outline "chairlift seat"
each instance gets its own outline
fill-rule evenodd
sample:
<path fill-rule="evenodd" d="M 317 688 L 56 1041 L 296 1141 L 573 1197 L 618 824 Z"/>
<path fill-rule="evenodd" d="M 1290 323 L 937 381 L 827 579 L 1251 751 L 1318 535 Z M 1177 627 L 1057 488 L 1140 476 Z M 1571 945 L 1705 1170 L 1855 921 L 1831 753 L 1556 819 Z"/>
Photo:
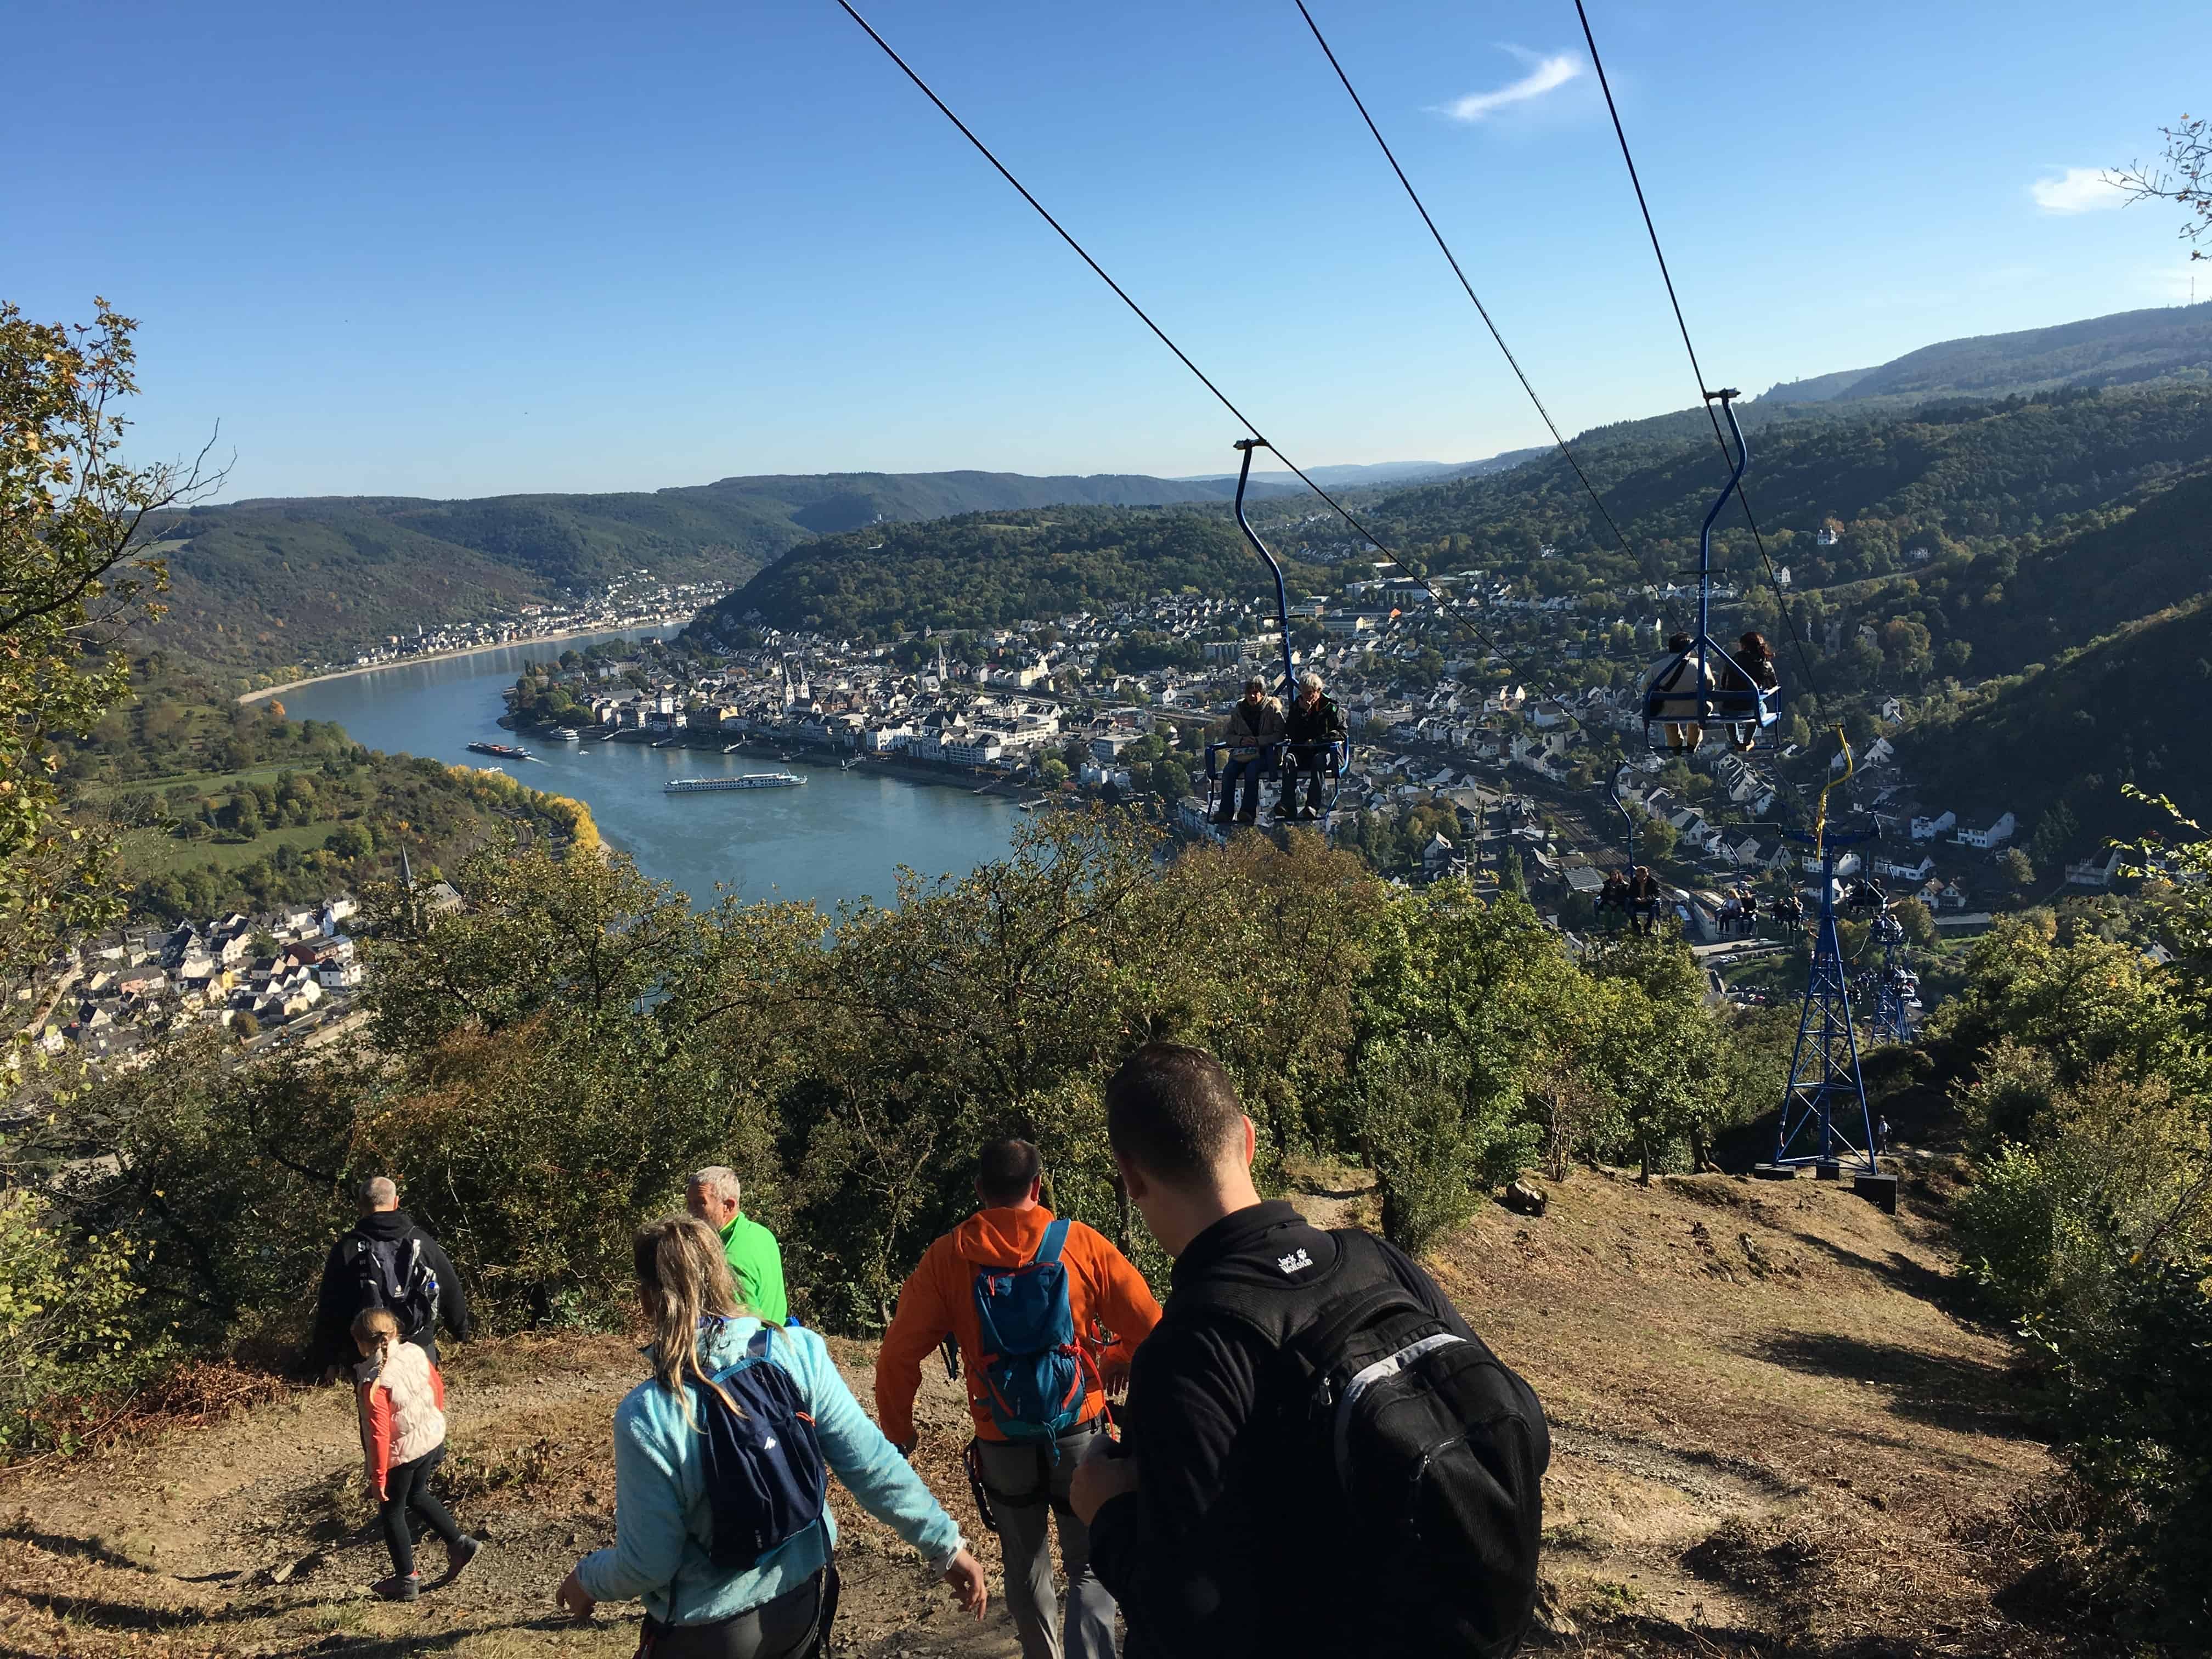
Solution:
<path fill-rule="evenodd" d="M 1753 750 L 1771 749 L 1771 729 L 1778 722 L 1779 688 L 1759 688 L 1726 650 L 1707 637 L 1670 656 L 1652 678 L 1644 692 L 1643 714 L 1648 745 L 1655 754 L 1675 751 L 1667 727 L 1702 727 L 1698 744 L 1735 743 L 1737 733 L 1749 727 Z M 1699 666 L 1713 684 L 1698 684 Z M 1686 672 L 1690 684 L 1682 684 Z"/>

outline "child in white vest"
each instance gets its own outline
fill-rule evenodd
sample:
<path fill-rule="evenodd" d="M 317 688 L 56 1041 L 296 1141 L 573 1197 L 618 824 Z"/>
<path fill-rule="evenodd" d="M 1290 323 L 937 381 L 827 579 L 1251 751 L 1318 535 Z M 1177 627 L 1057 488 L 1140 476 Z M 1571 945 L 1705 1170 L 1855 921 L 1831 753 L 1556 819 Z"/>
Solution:
<path fill-rule="evenodd" d="M 356 1394 L 366 1483 L 380 1505 L 380 1516 L 393 1564 L 393 1575 L 373 1586 L 375 1595 L 388 1600 L 412 1602 L 421 1593 L 408 1510 L 412 1507 L 445 1541 L 447 1553 L 447 1582 L 450 1583 L 480 1550 L 481 1541 L 463 1534 L 447 1508 L 428 1491 L 428 1475 L 443 1461 L 446 1435 L 443 1377 L 423 1348 L 404 1339 L 397 1318 L 388 1310 L 373 1309 L 359 1315 L 350 1331 L 363 1359 L 356 1370 Z"/>

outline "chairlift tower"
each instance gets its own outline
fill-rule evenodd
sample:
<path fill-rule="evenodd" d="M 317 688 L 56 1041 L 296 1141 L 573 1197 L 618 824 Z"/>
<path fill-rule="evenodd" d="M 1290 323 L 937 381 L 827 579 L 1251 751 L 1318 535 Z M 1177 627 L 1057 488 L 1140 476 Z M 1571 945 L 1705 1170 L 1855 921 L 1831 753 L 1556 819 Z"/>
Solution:
<path fill-rule="evenodd" d="M 1840 948 L 1834 896 L 1838 857 L 1844 848 L 1878 839 L 1878 830 L 1849 833 L 1790 831 L 1791 840 L 1816 848 L 1820 860 L 1820 884 L 1814 944 L 1788 1085 L 1783 1097 L 1773 1159 L 1753 1171 L 1765 1179 L 1790 1179 L 1808 1164 L 1822 1180 L 1840 1180 L 1846 1168 L 1852 1170 L 1855 1191 L 1894 1212 L 1897 1181 L 1879 1170 L 1850 1006 L 1847 965 Z"/>
<path fill-rule="evenodd" d="M 1911 1040 L 1911 1018 L 1906 996 L 1908 969 L 1905 937 L 1901 924 L 1886 914 L 1874 924 L 1874 939 L 1881 945 L 1881 960 L 1876 974 L 1869 1029 L 1869 1046 L 1906 1043 Z"/>

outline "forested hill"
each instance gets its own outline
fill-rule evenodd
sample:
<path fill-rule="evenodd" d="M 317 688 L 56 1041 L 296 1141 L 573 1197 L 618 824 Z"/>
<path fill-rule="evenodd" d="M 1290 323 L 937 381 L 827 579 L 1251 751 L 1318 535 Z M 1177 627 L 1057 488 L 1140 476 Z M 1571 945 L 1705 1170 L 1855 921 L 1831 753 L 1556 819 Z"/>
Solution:
<path fill-rule="evenodd" d="M 1845 422 L 1903 416 L 1934 399 L 1997 400 L 2068 390 L 2091 391 L 2155 384 L 2212 386 L 2212 301 L 2202 305 L 2141 310 L 2039 329 L 1948 341 L 1923 347 L 1876 367 L 1833 372 L 1778 385 L 1736 406 L 1743 426 L 1753 434 L 1778 422 Z M 1594 427 L 1572 439 L 1578 455 L 1611 445 L 1710 439 L 1711 427 L 1702 408 Z"/>
<path fill-rule="evenodd" d="M 168 615 L 150 634 L 167 650 L 234 670 L 288 665 L 341 653 L 405 629 L 511 613 L 525 600 L 587 592 L 640 568 L 672 580 L 720 580 L 733 587 L 798 542 L 873 522 L 1061 503 L 1141 504 L 1226 500 L 1231 487 L 1214 481 L 1180 482 L 1134 475 L 1042 477 L 1006 473 L 962 471 L 911 475 L 865 473 L 729 477 L 710 484 L 637 493 L 522 495 L 447 501 L 380 496 L 245 501 L 175 515 L 161 530 L 173 585 Z"/>
<path fill-rule="evenodd" d="M 1979 817 L 2010 810 L 2019 817 L 2023 838 L 2051 849 L 2046 862 L 2091 854 L 2106 838 L 2136 836 L 2168 828 L 2154 811 L 2127 801 L 2120 787 L 2130 782 L 2198 811 L 2212 797 L 2212 593 L 2130 623 L 2113 634 L 2020 676 L 1990 681 L 1964 702 L 1938 709 L 1908 732 L 1899 751 L 1923 799 Z M 2055 887 L 2063 870 L 2038 867 L 2039 883 Z"/>
<path fill-rule="evenodd" d="M 2069 644 L 2106 629 L 2212 584 L 2212 563 L 2191 553 L 2212 459 L 2212 387 L 2162 386 L 2099 393 L 2076 391 L 1928 405 L 1907 416 L 1778 423 L 1758 439 L 1751 483 L 1770 550 L 1799 591 L 1911 582 L 1893 598 L 1903 611 L 1921 608 L 1916 595 L 1957 591 L 1929 623 L 1939 647 L 1962 633 L 1996 671 L 2051 652 L 2050 617 Z M 799 544 L 717 608 L 718 616 L 836 633 L 1005 624 L 1188 584 L 1231 598 L 1257 593 L 1266 575 L 1223 514 L 1094 510 L 979 515 L 870 530 Z M 1680 439 L 1607 446 L 1583 459 L 1632 550 L 1613 543 L 1557 456 L 1503 472 L 1389 491 L 1363 505 L 1360 516 L 1415 564 L 1433 571 L 1474 568 L 1525 580 L 1531 591 L 1637 608 L 1643 584 L 1676 574 L 1693 559 L 1696 530 L 1722 473 L 1706 428 Z M 1313 571 L 1368 555 L 1351 531 L 1294 500 L 1259 513 L 1279 551 Z M 1758 580 L 1757 552 L 1737 517 L 1718 536 L 1723 568 Z M 2010 603 L 2004 585 L 2026 572 Z"/>
<path fill-rule="evenodd" d="M 1054 509 L 973 514 L 921 524 L 885 526 L 806 544 L 701 616 L 694 629 L 702 635 L 727 637 L 755 613 L 770 624 L 842 635 L 886 635 L 923 627 L 973 629 L 1126 603 L 1187 586 L 1213 597 L 1251 597 L 1270 584 L 1266 571 L 1227 515 L 1193 510 Z M 1325 572 L 1292 563 L 1291 574 L 1310 585 L 1325 580 Z"/>
<path fill-rule="evenodd" d="M 2212 303 L 2196 306 L 2139 310 L 2040 329 L 1954 340 L 1922 348 L 1875 368 L 1843 372 L 1774 386 L 1759 402 L 1784 404 L 1860 402 L 1879 398 L 1954 395 L 1990 397 L 2073 386 L 2099 388 L 2136 384 L 2161 378 L 2212 380 Z"/>
<path fill-rule="evenodd" d="M 1778 423 L 1754 435 L 1748 485 L 1771 550 L 1802 587 L 1898 571 L 1917 543 L 1935 556 L 1990 540 L 2044 532 L 2063 517 L 2110 508 L 2139 489 L 2212 459 L 2212 384 L 2107 392 L 2064 392 L 1993 401 L 1948 400 L 1900 415 Z M 1657 580 L 1692 560 L 1698 523 L 1725 474 L 1703 420 L 1680 435 L 1579 451 L 1585 469 L 1633 551 L 1625 554 L 1557 455 L 1500 474 L 1449 481 L 1386 494 L 1363 517 L 1424 562 L 1526 571 L 1542 592 L 1570 593 Z M 1756 553 L 1739 514 L 1722 520 L 1718 543 L 1731 568 L 1757 572 Z M 1816 535 L 1832 520 L 1844 532 L 1836 546 L 1816 546 Z"/>

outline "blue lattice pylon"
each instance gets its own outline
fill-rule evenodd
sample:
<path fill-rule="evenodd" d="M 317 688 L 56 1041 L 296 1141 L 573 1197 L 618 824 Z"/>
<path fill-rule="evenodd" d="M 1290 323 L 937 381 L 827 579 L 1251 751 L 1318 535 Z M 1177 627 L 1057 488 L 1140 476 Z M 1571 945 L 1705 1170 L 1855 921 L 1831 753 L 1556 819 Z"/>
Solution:
<path fill-rule="evenodd" d="M 1885 915 L 1875 923 L 1873 939 L 1881 948 L 1881 960 L 1875 974 L 1869 1027 L 1869 1046 L 1909 1042 L 1912 1036 L 1908 995 L 1911 987 L 1904 929 L 1893 917 Z"/>
<path fill-rule="evenodd" d="M 1783 1100 L 1773 1164 L 1777 1166 L 1838 1164 L 1848 1158 L 1863 1163 L 1867 1175 L 1878 1174 L 1850 1007 L 1846 967 L 1839 945 L 1834 899 L 1838 849 L 1876 838 L 1871 830 L 1848 835 L 1831 832 L 1820 836 L 1791 831 L 1791 839 L 1818 848 L 1821 862 L 1820 898 L 1814 946 L 1788 1086 Z"/>

